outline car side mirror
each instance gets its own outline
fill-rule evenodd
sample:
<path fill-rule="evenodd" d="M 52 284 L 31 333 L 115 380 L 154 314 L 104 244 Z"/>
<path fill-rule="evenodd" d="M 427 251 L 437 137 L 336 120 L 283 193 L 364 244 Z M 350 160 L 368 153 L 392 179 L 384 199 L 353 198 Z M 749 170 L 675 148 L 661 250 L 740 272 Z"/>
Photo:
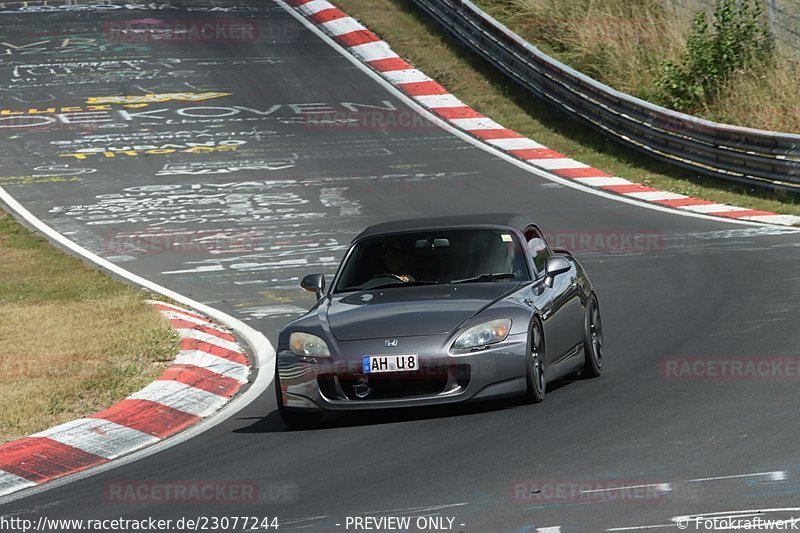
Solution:
<path fill-rule="evenodd" d="M 325 274 L 317 273 L 315 274 L 310 274 L 305 276 L 301 282 L 301 287 L 306 290 L 314 293 L 317 299 L 318 300 L 322 299 L 325 288 Z"/>
<path fill-rule="evenodd" d="M 568 271 L 571 269 L 571 264 L 569 260 L 562 256 L 551 256 L 546 258 L 545 263 L 545 284 L 549 287 L 553 287 L 553 282 L 555 277 Z"/>

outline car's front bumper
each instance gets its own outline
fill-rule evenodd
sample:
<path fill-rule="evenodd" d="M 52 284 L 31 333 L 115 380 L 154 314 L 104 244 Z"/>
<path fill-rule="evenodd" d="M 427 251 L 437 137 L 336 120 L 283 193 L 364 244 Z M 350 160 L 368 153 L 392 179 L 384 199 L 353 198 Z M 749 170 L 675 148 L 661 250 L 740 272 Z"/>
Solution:
<path fill-rule="evenodd" d="M 376 348 L 376 339 L 338 343 L 331 359 L 301 358 L 284 349 L 277 354 L 277 372 L 285 407 L 306 410 L 351 410 L 395 408 L 443 404 L 518 395 L 526 391 L 526 369 L 527 335 L 510 335 L 505 341 L 482 350 L 459 355 L 448 354 L 446 341 L 427 337 L 406 337 L 400 339 L 400 348 Z M 416 372 L 363 374 L 361 368 L 361 356 L 369 355 L 412 354 L 418 354 L 420 368 Z M 355 393 L 355 385 L 363 380 L 369 385 L 370 393 L 361 399 Z"/>

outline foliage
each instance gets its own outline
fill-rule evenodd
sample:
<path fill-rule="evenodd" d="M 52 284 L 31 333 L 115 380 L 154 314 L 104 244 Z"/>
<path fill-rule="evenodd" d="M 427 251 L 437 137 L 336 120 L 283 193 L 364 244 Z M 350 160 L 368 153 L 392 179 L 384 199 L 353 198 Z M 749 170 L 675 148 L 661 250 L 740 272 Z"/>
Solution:
<path fill-rule="evenodd" d="M 661 78 L 655 83 L 659 90 L 656 96 L 662 103 L 677 110 L 690 112 L 706 106 L 713 101 L 735 73 L 751 73 L 763 70 L 772 64 L 775 56 L 775 44 L 757 0 L 718 0 L 713 15 L 713 26 L 709 25 L 705 12 L 696 13 L 686 45 L 686 50 L 679 64 L 667 61 L 662 64 Z"/>

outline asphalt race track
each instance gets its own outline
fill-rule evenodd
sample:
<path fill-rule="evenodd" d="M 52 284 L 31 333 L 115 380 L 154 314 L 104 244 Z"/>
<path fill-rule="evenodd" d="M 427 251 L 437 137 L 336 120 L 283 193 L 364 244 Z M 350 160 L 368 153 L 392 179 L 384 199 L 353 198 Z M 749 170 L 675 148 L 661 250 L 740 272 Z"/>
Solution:
<path fill-rule="evenodd" d="M 243 0 L 232 3 L 142 4 L 96 1 L 61 9 L 21 12 L 20 3 L 0 2 L 0 184 L 42 220 L 81 245 L 135 273 L 238 317 L 275 340 L 277 329 L 313 304 L 313 296 L 297 288 L 303 273 L 332 272 L 351 238 L 366 226 L 383 220 L 438 214 L 513 211 L 534 215 L 556 245 L 573 248 L 596 285 L 605 324 L 606 368 L 601 379 L 552 385 L 543 404 L 534 406 L 493 403 L 460 408 L 332 416 L 317 430 L 287 432 L 276 414 L 273 390 L 203 435 L 142 460 L 1 505 L 0 516 L 90 519 L 277 516 L 282 530 L 367 531 L 348 524 L 348 517 L 425 516 L 452 519 L 452 532 L 587 532 L 652 525 L 678 530 L 672 517 L 800 506 L 798 302 L 800 298 L 800 241 L 793 231 L 680 216 L 615 201 L 556 184 L 503 161 L 428 122 L 270 0 Z M 223 496 L 201 503 L 119 498 L 114 486 L 183 484 L 194 481 L 257 486 L 259 502 Z M 212 39 L 147 39 L 131 30 L 137 20 L 155 18 L 172 25 L 208 22 L 230 30 Z M 735 379 L 711 375 L 709 360 L 722 364 L 770 361 L 767 369 Z M 794 516 L 790 511 L 763 514 L 777 519 Z"/>

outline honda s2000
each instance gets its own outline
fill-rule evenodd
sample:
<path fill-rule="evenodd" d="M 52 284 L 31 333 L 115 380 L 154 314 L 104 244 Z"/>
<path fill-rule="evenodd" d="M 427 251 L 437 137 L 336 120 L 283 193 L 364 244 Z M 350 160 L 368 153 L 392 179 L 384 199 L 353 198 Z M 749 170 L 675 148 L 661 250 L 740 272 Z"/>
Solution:
<path fill-rule="evenodd" d="M 302 287 L 316 294 L 318 302 L 308 313 L 287 325 L 278 336 L 275 386 L 279 411 L 287 426 L 316 424 L 323 412 L 431 405 L 501 397 L 523 396 L 531 403 L 543 401 L 547 383 L 572 373 L 592 378 L 601 374 L 603 359 L 603 338 L 598 301 L 588 277 L 577 260 L 566 251 L 550 248 L 539 228 L 524 216 L 499 214 L 432 218 L 383 223 L 370 227 L 354 239 L 329 287 L 322 273 L 304 277 Z"/>

